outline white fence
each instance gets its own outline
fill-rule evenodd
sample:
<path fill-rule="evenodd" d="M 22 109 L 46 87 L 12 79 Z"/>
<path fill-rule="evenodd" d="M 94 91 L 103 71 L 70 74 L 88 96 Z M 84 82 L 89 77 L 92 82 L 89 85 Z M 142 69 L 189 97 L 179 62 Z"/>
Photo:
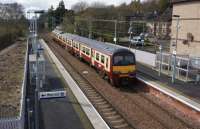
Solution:
<path fill-rule="evenodd" d="M 136 59 L 137 62 L 148 65 L 152 67 L 155 67 L 156 65 L 155 61 L 156 59 L 156 55 L 151 53 L 139 50 L 134 49 L 130 49 L 131 51 L 135 53 Z"/>
<path fill-rule="evenodd" d="M 23 80 L 21 92 L 20 108 L 20 112 L 18 117 L 14 118 L 0 118 L 0 129 L 26 129 L 24 128 L 25 122 L 25 101 L 26 91 L 27 79 L 28 57 L 28 40 L 27 42 L 26 54 L 25 58 L 24 71 Z"/>
<path fill-rule="evenodd" d="M 156 68 L 160 70 L 159 71 L 170 76 L 172 76 L 172 75 L 174 71 L 173 70 L 174 64 L 175 66 L 175 72 L 176 78 L 181 80 L 184 81 L 194 81 L 199 82 L 200 68 L 200 58 L 192 58 L 188 56 L 181 55 L 177 55 L 176 58 L 176 62 L 174 63 L 175 60 L 174 59 L 175 57 L 171 55 L 173 54 L 168 53 L 164 53 L 164 52 L 160 54 L 160 52 L 157 52 L 156 57 Z"/>

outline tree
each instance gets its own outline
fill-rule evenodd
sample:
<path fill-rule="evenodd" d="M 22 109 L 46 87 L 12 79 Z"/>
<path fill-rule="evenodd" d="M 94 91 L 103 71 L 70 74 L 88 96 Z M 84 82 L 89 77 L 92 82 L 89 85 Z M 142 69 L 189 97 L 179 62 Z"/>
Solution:
<path fill-rule="evenodd" d="M 61 25 L 62 25 L 63 31 L 69 32 L 70 33 L 74 33 L 75 28 L 75 24 L 74 21 L 75 23 L 74 15 L 74 11 L 70 10 L 66 12 L 65 15 L 63 22 Z"/>
<path fill-rule="evenodd" d="M 161 13 L 162 13 L 169 7 L 170 1 L 168 0 L 159 0 L 158 5 L 160 14 Z"/>
<path fill-rule="evenodd" d="M 52 29 L 54 25 L 53 26 L 54 22 L 54 16 L 55 18 L 54 13 L 54 9 L 52 5 L 48 10 L 48 28 L 51 29 Z"/>
<path fill-rule="evenodd" d="M 89 7 L 88 3 L 84 1 L 79 1 L 81 2 L 78 2 L 72 6 L 72 11 L 73 9 L 76 13 L 81 12 L 88 8 Z"/>
<path fill-rule="evenodd" d="M 56 25 L 57 25 L 63 22 L 63 18 L 65 14 L 66 9 L 65 11 L 65 5 L 63 0 L 61 0 L 59 3 L 59 4 L 55 11 Z"/>
<path fill-rule="evenodd" d="M 95 1 L 97 2 L 93 2 L 90 6 L 92 8 L 106 8 L 107 6 L 102 2 L 101 2 Z"/>
<path fill-rule="evenodd" d="M 131 2 L 130 7 L 133 12 L 137 13 L 141 13 L 142 11 L 142 5 L 140 1 L 141 0 L 135 0 Z"/>

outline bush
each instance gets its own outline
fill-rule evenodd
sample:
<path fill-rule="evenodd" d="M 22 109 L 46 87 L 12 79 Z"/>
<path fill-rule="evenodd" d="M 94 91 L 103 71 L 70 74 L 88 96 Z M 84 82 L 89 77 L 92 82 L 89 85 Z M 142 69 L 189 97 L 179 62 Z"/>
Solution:
<path fill-rule="evenodd" d="M 0 24 L 0 50 L 12 44 L 19 38 L 25 36 L 26 30 L 26 23 L 20 20 L 18 21 L 1 21 Z"/>

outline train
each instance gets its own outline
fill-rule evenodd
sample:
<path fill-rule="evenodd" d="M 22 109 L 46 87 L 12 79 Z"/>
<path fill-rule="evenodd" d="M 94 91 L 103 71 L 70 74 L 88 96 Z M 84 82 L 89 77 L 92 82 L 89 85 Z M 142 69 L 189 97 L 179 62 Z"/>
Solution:
<path fill-rule="evenodd" d="M 70 53 L 78 57 L 82 60 L 86 62 L 96 69 L 101 77 L 103 78 L 107 78 L 111 84 L 111 85 L 115 86 L 119 86 L 121 84 L 133 82 L 136 80 L 136 63 L 135 54 L 128 49 L 119 47 L 119 46 L 108 43 L 95 40 L 80 36 L 75 34 L 65 33 L 61 31 L 57 30 L 53 30 L 51 33 L 51 37 L 52 35 L 54 41 L 64 48 Z"/>

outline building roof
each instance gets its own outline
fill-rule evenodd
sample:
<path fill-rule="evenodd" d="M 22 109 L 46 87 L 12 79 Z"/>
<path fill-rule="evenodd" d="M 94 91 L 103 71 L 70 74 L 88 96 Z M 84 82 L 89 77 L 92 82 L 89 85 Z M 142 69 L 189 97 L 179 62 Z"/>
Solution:
<path fill-rule="evenodd" d="M 171 0 L 173 4 L 181 3 L 186 2 L 187 2 L 200 1 L 198 0 Z"/>

